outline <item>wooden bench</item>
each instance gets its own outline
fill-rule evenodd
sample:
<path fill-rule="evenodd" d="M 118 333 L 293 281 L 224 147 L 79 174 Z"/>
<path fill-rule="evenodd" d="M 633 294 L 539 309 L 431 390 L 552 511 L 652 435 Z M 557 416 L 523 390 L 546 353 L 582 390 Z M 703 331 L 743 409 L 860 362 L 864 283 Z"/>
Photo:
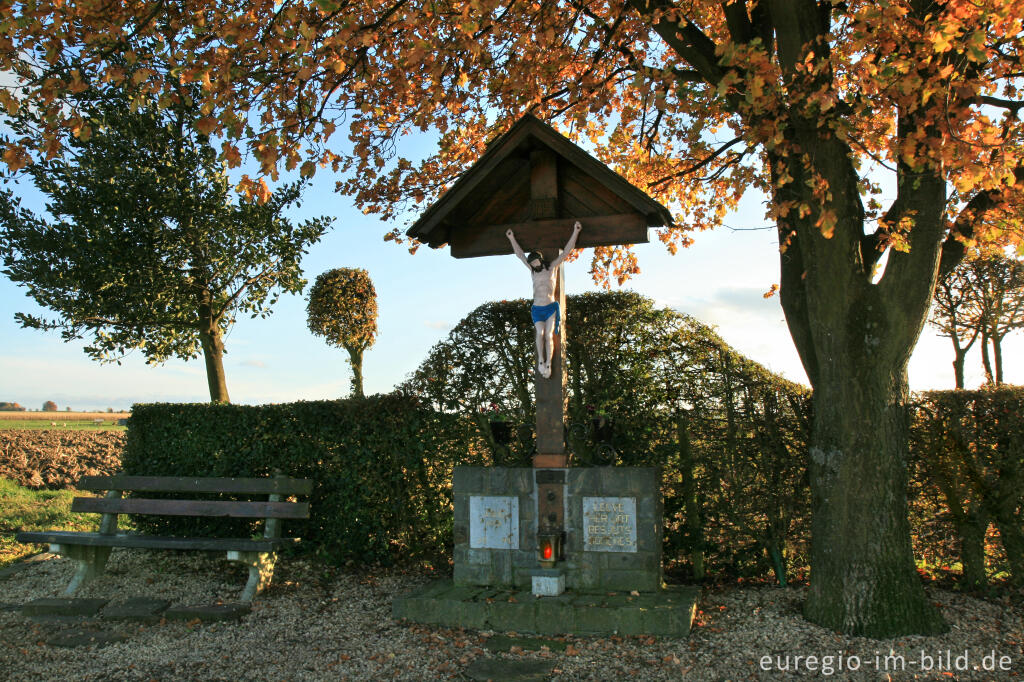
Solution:
<path fill-rule="evenodd" d="M 282 501 L 287 496 L 308 496 L 312 489 L 312 480 L 277 476 L 270 478 L 210 478 L 123 476 L 86 476 L 77 485 L 80 490 L 107 491 L 106 498 L 90 497 L 73 499 L 71 511 L 102 514 L 99 532 L 54 531 L 50 532 L 19 532 L 16 537 L 19 542 L 50 544 L 50 551 L 77 560 L 77 572 L 64 593 L 72 596 L 82 584 L 102 575 L 112 547 L 212 551 L 226 551 L 228 560 L 239 562 L 249 566 L 249 578 L 241 596 L 242 602 L 249 602 L 271 582 L 277 550 L 298 542 L 298 538 L 281 538 L 281 520 L 309 517 L 309 503 Z M 143 534 L 118 532 L 118 514 L 265 519 L 262 538 L 163 537 Z M 266 500 L 152 499 L 122 496 L 123 492 L 144 493 L 181 493 L 200 494 L 213 493 L 251 496 L 266 496 Z"/>

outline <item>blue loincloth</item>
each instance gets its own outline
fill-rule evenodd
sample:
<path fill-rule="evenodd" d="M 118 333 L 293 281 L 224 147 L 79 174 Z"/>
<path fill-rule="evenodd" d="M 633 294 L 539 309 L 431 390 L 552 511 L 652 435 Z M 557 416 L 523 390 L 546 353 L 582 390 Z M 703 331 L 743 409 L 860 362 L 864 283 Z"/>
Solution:
<path fill-rule="evenodd" d="M 532 305 L 531 310 L 531 315 L 533 323 L 543 322 L 547 320 L 553 315 L 555 315 L 556 321 L 555 332 L 560 333 L 560 320 L 559 303 L 556 301 L 549 304 L 541 306 L 536 305 Z"/>

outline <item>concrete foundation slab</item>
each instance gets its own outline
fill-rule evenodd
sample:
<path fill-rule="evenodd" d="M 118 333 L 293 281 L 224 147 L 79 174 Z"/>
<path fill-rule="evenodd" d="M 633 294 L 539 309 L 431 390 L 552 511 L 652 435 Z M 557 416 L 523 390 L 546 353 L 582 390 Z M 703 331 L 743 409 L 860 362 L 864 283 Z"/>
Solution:
<path fill-rule="evenodd" d="M 581 594 L 570 591 L 556 597 L 536 597 L 529 591 L 461 587 L 453 585 L 452 580 L 441 580 L 395 598 L 392 605 L 392 617 L 426 624 L 540 634 L 650 635 L 670 637 L 685 637 L 689 634 L 696 611 L 699 588 L 684 586 L 673 587 L 639 594 L 619 593 Z"/>

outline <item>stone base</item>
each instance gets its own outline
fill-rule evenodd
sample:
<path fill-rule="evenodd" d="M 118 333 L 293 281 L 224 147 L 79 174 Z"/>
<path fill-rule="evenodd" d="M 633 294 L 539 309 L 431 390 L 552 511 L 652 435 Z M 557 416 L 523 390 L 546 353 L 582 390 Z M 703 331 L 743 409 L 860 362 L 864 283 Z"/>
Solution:
<path fill-rule="evenodd" d="M 395 598 L 392 605 L 392 617 L 425 624 L 539 634 L 647 635 L 671 637 L 688 637 L 695 614 L 699 587 L 673 587 L 637 595 L 626 593 L 585 594 L 570 591 L 554 597 L 537 598 L 530 591 L 458 586 L 449 579 L 443 579 Z"/>
<path fill-rule="evenodd" d="M 225 603 L 227 604 L 181 606 L 168 608 L 163 615 L 169 620 L 198 620 L 202 622 L 214 622 L 232 620 L 239 620 L 245 615 L 249 613 L 251 606 L 247 603 Z"/>
<path fill-rule="evenodd" d="M 100 609 L 109 602 L 105 599 L 59 598 L 40 598 L 24 604 L 21 608 L 21 615 L 30 617 L 44 616 L 88 617 L 97 615 Z"/>
<path fill-rule="evenodd" d="M 561 595 L 565 590 L 565 575 L 560 569 L 535 569 L 532 575 L 532 595 L 539 597 L 543 596 L 548 597 Z"/>
<path fill-rule="evenodd" d="M 167 600 L 145 597 L 135 597 L 107 606 L 100 615 L 107 620 L 119 620 L 146 623 L 156 623 L 162 618 L 162 612 L 168 608 L 169 604 Z"/>
<path fill-rule="evenodd" d="M 453 582 L 461 587 L 532 588 L 532 571 L 538 567 L 537 515 L 540 503 L 538 492 L 544 484 L 564 481 L 564 559 L 558 565 L 565 575 L 566 589 L 582 592 L 632 591 L 655 592 L 662 586 L 662 511 L 659 469 L 651 467 L 610 467 L 546 469 L 456 466 L 453 476 L 454 516 Z M 509 512 L 517 511 L 515 520 L 473 513 L 475 497 L 495 506 L 503 500 Z M 500 543 L 484 542 L 479 531 L 496 523 L 502 530 Z M 620 511 L 601 512 L 600 505 L 614 507 Z"/>

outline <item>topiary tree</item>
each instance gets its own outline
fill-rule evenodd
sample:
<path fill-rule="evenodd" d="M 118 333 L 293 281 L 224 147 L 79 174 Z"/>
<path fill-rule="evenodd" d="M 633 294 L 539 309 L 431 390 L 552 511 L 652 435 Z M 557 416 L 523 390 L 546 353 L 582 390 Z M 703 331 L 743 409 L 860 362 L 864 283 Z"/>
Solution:
<path fill-rule="evenodd" d="M 366 270 L 358 268 L 337 268 L 322 273 L 316 280 L 310 291 L 307 309 L 308 328 L 316 335 L 324 337 L 328 344 L 344 348 L 348 351 L 353 374 L 352 385 L 352 394 L 363 398 L 362 360 L 363 352 L 374 344 L 377 331 L 377 318 L 378 310 L 374 286 Z"/>
<path fill-rule="evenodd" d="M 43 403 L 42 410 L 48 412 L 54 412 L 58 410 L 57 404 L 53 401 L 47 401 Z"/>

